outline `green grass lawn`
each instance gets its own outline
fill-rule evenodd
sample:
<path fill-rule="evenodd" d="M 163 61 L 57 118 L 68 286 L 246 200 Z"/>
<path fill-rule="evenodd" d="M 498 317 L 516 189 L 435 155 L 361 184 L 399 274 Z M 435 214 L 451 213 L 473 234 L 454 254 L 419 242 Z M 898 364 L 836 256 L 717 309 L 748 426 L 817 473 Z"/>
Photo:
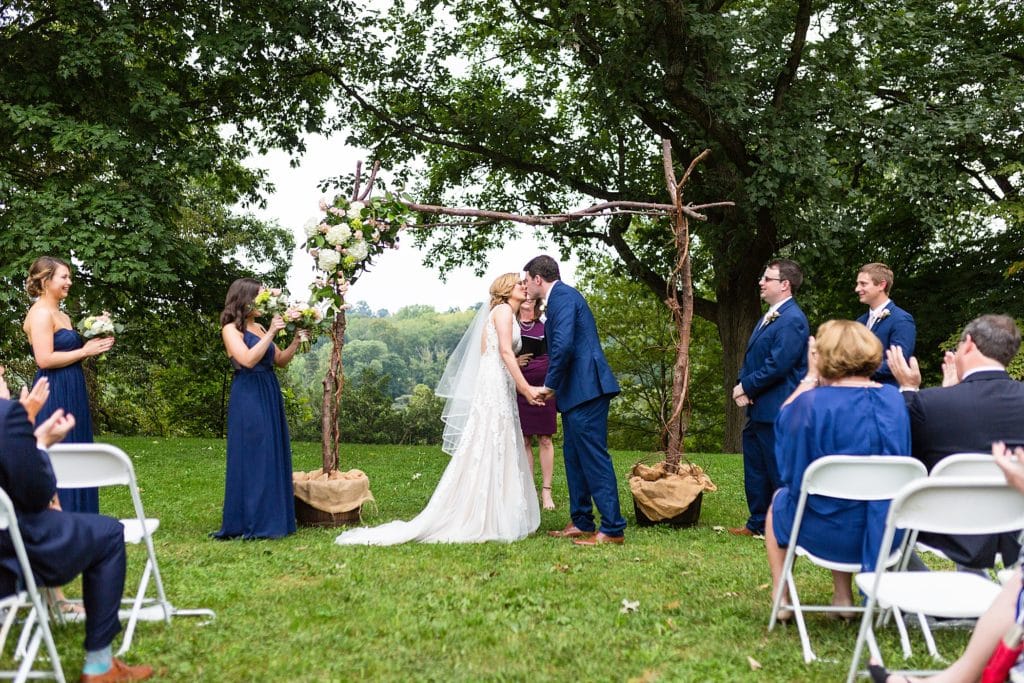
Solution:
<path fill-rule="evenodd" d="M 302 528 L 291 538 L 273 541 L 213 541 L 207 534 L 219 528 L 225 457 L 223 440 L 113 438 L 134 460 L 147 514 L 162 519 L 154 541 L 169 599 L 179 608 L 204 607 L 216 610 L 218 619 L 206 626 L 191 618 L 140 624 L 128 662 L 153 664 L 161 681 L 464 681 L 497 680 L 564 681 L 833 681 L 845 678 L 857 626 L 810 616 L 812 643 L 823 661 L 804 665 L 795 626 L 766 631 L 770 602 L 769 576 L 762 541 L 730 536 L 718 527 L 739 526 L 745 519 L 741 458 L 733 455 L 695 455 L 692 459 L 707 470 L 720 489 L 705 496 L 699 526 L 686 530 L 635 527 L 625 473 L 641 453 L 615 453 L 624 511 L 630 524 L 625 547 L 582 548 L 544 533 L 567 523 L 565 482 L 558 462 L 553 492 L 560 509 L 543 513 L 540 532 L 517 544 L 441 545 L 410 544 L 385 548 L 337 547 L 332 542 L 338 530 Z M 343 467 L 366 470 L 379 505 L 363 517 L 371 524 L 414 516 L 425 504 L 448 460 L 437 447 L 349 446 L 343 450 Z M 70 624 L 56 631 L 66 673 L 74 681 L 81 667 L 83 626 Z M 805 601 L 828 601 L 831 585 L 828 572 L 801 563 L 797 574 Z M 117 516 L 129 515 L 129 498 L 110 488 L 101 493 L 102 511 Z M 318 444 L 297 443 L 293 457 L 298 470 L 319 466 Z M 954 657 L 966 643 L 966 632 L 937 632 L 940 651 Z M 129 547 L 129 583 L 136 581 L 145 558 L 140 547 Z M 894 633 L 883 633 L 880 642 L 891 663 L 901 662 Z M 933 666 L 915 632 L 916 667 Z M 640 602 L 636 612 L 620 612 L 623 599 Z"/>

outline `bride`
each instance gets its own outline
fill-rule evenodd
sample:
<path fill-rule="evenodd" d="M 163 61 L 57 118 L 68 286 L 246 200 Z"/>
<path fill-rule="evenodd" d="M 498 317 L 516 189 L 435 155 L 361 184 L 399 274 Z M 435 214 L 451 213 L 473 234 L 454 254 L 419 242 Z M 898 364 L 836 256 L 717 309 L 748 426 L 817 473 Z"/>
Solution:
<path fill-rule="evenodd" d="M 335 538 L 338 545 L 390 545 L 411 541 L 453 543 L 520 540 L 539 528 L 540 513 L 535 487 L 521 437 L 515 393 L 516 389 L 532 403 L 543 404 L 537 388 L 527 385 L 514 353 L 520 345 L 520 331 L 513 318 L 521 303 L 527 298 L 525 286 L 517 273 L 501 275 L 490 286 L 490 306 L 482 306 L 451 357 L 435 393 L 448 399 L 442 417 L 445 422 L 443 448 L 452 458 L 425 509 L 411 521 L 396 521 L 376 527 L 349 530 Z"/>

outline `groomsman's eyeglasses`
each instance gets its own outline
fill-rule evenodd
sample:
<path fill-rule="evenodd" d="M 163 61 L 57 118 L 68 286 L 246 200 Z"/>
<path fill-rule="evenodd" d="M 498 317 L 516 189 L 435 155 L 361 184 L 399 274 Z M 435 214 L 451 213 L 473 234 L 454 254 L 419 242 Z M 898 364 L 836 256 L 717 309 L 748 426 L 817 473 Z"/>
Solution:
<path fill-rule="evenodd" d="M 783 279 L 778 277 L 774 277 L 762 276 L 759 281 L 776 281 L 780 282 L 784 280 Z"/>

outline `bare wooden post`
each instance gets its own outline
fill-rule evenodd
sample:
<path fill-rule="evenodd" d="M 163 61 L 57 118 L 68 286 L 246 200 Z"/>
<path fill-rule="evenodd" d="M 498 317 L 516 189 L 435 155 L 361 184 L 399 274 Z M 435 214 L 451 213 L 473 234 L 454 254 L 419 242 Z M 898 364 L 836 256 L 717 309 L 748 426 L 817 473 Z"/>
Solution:
<path fill-rule="evenodd" d="M 327 474 L 339 468 L 340 430 L 339 413 L 344 383 L 344 372 L 342 362 L 342 354 L 344 343 L 344 335 L 347 324 L 345 310 L 341 309 L 337 314 L 331 325 L 330 332 L 332 347 L 327 370 L 323 380 L 322 417 L 322 469 Z"/>
<path fill-rule="evenodd" d="M 678 338 L 677 351 L 673 374 L 673 407 L 666 425 L 668 446 L 665 461 L 666 472 L 676 474 L 684 452 L 684 440 L 690 417 L 689 408 L 687 404 L 690 372 L 689 353 L 692 332 L 693 290 L 688 217 L 683 205 L 682 190 L 696 165 L 710 153 L 707 149 L 692 161 L 681 180 L 677 182 L 672 162 L 671 141 L 663 139 L 663 162 L 667 188 L 674 205 L 673 230 L 677 256 L 673 271 L 668 279 L 665 303 L 672 313 Z"/>

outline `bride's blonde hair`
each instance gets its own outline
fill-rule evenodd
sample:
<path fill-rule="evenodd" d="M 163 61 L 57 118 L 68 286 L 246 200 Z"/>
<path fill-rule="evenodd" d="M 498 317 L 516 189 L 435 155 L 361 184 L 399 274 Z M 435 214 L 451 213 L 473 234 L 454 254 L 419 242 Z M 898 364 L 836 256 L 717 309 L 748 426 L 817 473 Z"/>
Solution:
<path fill-rule="evenodd" d="M 519 283 L 521 278 L 519 273 L 506 273 L 495 279 L 489 289 L 490 299 L 489 308 L 493 309 L 497 305 L 507 302 L 515 286 Z"/>

